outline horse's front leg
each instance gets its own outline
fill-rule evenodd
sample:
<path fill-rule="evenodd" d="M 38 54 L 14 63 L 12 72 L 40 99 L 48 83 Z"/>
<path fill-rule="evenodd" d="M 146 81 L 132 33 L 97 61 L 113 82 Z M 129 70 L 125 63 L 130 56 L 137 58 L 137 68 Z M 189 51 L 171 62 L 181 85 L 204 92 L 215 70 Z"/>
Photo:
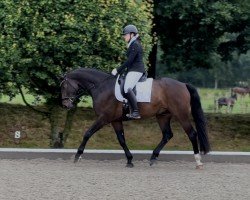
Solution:
<path fill-rule="evenodd" d="M 127 160 L 127 164 L 126 167 L 132 167 L 134 166 L 132 162 L 133 157 L 131 153 L 126 144 L 125 137 L 124 138 L 124 133 L 122 121 L 117 121 L 119 122 L 113 122 L 111 123 L 116 133 L 117 137 L 118 140 L 122 148 L 124 149 Z"/>
<path fill-rule="evenodd" d="M 74 162 L 78 162 L 80 160 L 81 156 L 82 155 L 86 145 L 91 136 L 105 125 L 105 123 L 103 119 L 102 118 L 98 118 L 93 124 L 85 133 L 83 137 L 82 143 L 81 143 L 75 156 Z"/>

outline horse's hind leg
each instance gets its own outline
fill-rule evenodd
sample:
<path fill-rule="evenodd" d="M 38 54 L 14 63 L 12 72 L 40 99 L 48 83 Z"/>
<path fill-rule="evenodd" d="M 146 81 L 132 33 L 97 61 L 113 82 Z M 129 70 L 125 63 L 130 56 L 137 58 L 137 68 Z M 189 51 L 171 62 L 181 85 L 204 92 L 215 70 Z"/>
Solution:
<path fill-rule="evenodd" d="M 201 162 L 201 157 L 199 153 L 198 140 L 198 135 L 194 128 L 193 127 L 191 123 L 188 119 L 188 116 L 182 119 L 179 119 L 179 121 L 184 130 L 188 136 L 190 141 L 191 141 L 193 150 L 194 151 L 194 155 L 196 162 L 196 167 L 197 169 L 201 169 L 203 168 L 203 164 Z"/>
<path fill-rule="evenodd" d="M 156 148 L 154 150 L 151 157 L 150 161 L 150 165 L 153 165 L 157 160 L 158 155 L 159 157 L 160 152 L 162 149 L 173 136 L 173 134 L 170 125 L 171 115 L 158 115 L 157 118 L 157 120 L 162 132 L 162 138 L 160 142 Z"/>
<path fill-rule="evenodd" d="M 125 153 L 127 160 L 127 165 L 125 166 L 129 167 L 133 167 L 134 166 L 132 162 L 133 157 L 130 151 L 127 146 L 124 135 L 123 125 L 121 121 L 116 121 L 118 122 L 113 122 L 111 123 L 116 133 L 117 137 L 118 140 L 121 146 L 125 152 Z"/>

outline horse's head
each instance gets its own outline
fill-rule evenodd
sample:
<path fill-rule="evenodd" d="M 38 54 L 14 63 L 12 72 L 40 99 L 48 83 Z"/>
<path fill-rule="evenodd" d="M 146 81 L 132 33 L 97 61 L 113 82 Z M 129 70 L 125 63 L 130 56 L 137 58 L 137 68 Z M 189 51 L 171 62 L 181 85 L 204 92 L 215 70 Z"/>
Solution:
<path fill-rule="evenodd" d="M 235 94 L 230 97 L 236 100 L 237 100 L 237 94 Z"/>
<path fill-rule="evenodd" d="M 75 80 L 65 77 L 64 78 L 60 85 L 61 85 L 61 90 L 62 104 L 65 108 L 69 109 L 73 108 L 79 99 L 80 95 L 80 91 L 81 89 L 79 85 Z"/>

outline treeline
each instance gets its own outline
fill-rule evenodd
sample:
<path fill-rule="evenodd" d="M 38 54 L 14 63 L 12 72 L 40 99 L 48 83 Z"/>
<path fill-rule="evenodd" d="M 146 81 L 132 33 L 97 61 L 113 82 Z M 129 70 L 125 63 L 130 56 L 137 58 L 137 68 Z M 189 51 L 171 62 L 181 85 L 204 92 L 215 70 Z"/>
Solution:
<path fill-rule="evenodd" d="M 231 86 L 243 81 L 248 82 L 250 71 L 250 56 L 248 51 L 250 48 L 250 1 L 246 0 L 231 0 L 227 1 L 221 0 L 216 1 L 202 0 L 185 1 L 179 0 L 172 1 L 160 0 L 155 0 L 154 21 L 156 25 L 154 29 L 159 38 L 158 43 L 158 51 L 157 76 L 168 76 L 176 78 L 183 81 L 188 81 L 200 86 L 211 87 L 222 87 Z"/>
<path fill-rule="evenodd" d="M 180 80 L 180 81 L 190 83 L 198 87 L 211 88 L 225 88 L 238 86 L 241 87 L 245 87 L 250 86 L 250 50 L 245 54 L 236 55 L 234 52 L 233 59 L 224 63 L 225 62 L 220 62 L 220 65 L 216 65 L 208 69 L 204 68 L 194 68 L 189 70 L 172 73 L 167 72 L 163 75 L 162 69 L 166 66 L 159 62 L 157 64 L 157 76 L 165 76 L 171 77 Z"/>

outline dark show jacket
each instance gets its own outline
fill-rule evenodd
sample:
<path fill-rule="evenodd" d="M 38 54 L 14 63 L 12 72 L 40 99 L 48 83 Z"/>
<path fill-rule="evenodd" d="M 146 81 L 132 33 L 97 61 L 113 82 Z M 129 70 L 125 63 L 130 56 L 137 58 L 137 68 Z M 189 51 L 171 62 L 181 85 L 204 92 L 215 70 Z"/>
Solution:
<path fill-rule="evenodd" d="M 124 71 L 127 67 L 128 72 L 131 71 L 139 72 L 144 73 L 145 73 L 145 69 L 143 61 L 143 51 L 141 43 L 137 40 L 135 40 L 130 46 L 127 51 L 126 54 L 127 56 L 127 60 L 117 69 L 118 73 L 120 73 Z"/>

